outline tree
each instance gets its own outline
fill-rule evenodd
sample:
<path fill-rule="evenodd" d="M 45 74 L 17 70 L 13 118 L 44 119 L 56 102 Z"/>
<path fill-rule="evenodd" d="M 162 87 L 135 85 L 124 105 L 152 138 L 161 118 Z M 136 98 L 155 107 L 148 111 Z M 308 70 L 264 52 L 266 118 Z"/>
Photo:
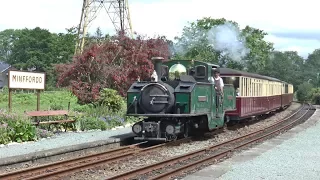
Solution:
<path fill-rule="evenodd" d="M 70 28 L 66 28 L 67 33 L 52 34 L 54 41 L 55 46 L 54 49 L 58 59 L 60 59 L 53 63 L 56 63 L 71 62 L 75 48 L 75 44 L 77 35 L 77 31 L 76 27 L 72 27 Z"/>
<path fill-rule="evenodd" d="M 311 83 L 316 86 L 319 87 L 320 85 L 320 80 L 319 76 L 320 70 L 320 49 L 316 49 L 310 54 L 308 56 L 307 60 L 305 61 L 304 68 L 303 76 L 305 81 L 308 81 L 310 78 Z"/>
<path fill-rule="evenodd" d="M 270 53 L 274 50 L 273 45 L 272 43 L 268 42 L 267 42 L 263 40 L 267 33 L 262 30 L 257 29 L 249 26 L 246 26 L 242 31 L 242 36 L 246 37 L 245 38 L 246 46 L 250 51 L 245 58 L 247 60 L 247 68 L 249 72 L 253 72 L 260 73 L 265 68 L 266 64 L 269 59 Z"/>
<path fill-rule="evenodd" d="M 261 70 L 260 69 L 260 74 L 269 76 L 274 77 L 287 82 L 293 84 L 295 89 L 299 87 L 297 86 L 301 84 L 304 82 L 303 71 L 304 71 L 303 66 L 303 58 L 295 51 L 287 51 L 283 52 L 277 51 L 273 51 L 270 55 L 267 61 L 266 60 L 265 68 Z"/>
<path fill-rule="evenodd" d="M 224 19 L 225 18 L 217 19 L 213 19 L 209 17 L 204 18 L 193 22 L 188 26 L 184 27 L 181 37 L 174 38 L 177 42 L 174 47 L 175 53 L 174 59 L 195 59 L 217 64 L 228 67 L 243 70 L 246 66 L 250 72 L 259 71 L 264 68 L 265 63 L 270 53 L 273 49 L 272 44 L 265 41 L 263 39 L 266 33 L 261 30 L 246 26 L 242 31 L 236 22 Z"/>
<path fill-rule="evenodd" d="M 38 27 L 34 29 L 25 29 L 18 31 L 16 39 L 13 42 L 13 46 L 10 57 L 8 63 L 24 69 L 34 67 L 36 67 L 37 71 L 45 71 L 51 68 L 51 64 L 66 62 L 70 60 L 74 50 L 75 35 L 72 29 L 67 30 L 69 31 L 66 35 L 61 33 L 57 34 L 51 33 L 47 30 Z"/>
<path fill-rule="evenodd" d="M 106 34 L 104 35 L 101 30 L 99 26 L 93 34 L 87 33 L 86 36 L 84 45 L 84 49 L 91 46 L 97 44 L 95 45 L 99 45 L 103 44 L 104 41 L 106 41 L 110 40 L 110 35 Z"/>
<path fill-rule="evenodd" d="M 312 97 L 312 86 L 313 88 L 312 84 L 308 83 L 309 82 L 304 82 L 304 83 L 299 85 L 298 87 L 297 94 L 297 99 L 300 101 L 310 101 Z"/>
<path fill-rule="evenodd" d="M 99 99 L 99 91 L 103 88 L 111 88 L 117 90 L 122 96 L 126 96 L 126 92 L 129 87 L 139 76 L 142 79 L 149 77 L 152 73 L 153 69 L 153 65 L 150 59 L 154 56 L 163 56 L 167 61 L 169 54 L 169 50 L 166 41 L 163 37 L 144 39 L 141 35 L 136 39 L 131 39 L 120 33 L 114 37 L 100 45 L 95 44 L 84 50 L 84 52 L 80 55 L 75 57 L 72 63 L 56 65 L 56 67 L 59 74 L 58 86 L 70 86 L 73 93 L 77 96 L 80 103 L 88 103 L 93 102 Z"/>
<path fill-rule="evenodd" d="M 55 74 L 52 67 L 53 64 L 63 63 L 71 61 L 73 56 L 75 40 L 76 36 L 75 28 L 66 29 L 67 33 L 66 34 L 60 33 L 59 34 L 51 33 L 47 30 L 37 27 L 33 29 L 28 29 L 14 30 L 10 29 L 0 32 L 0 57 L 10 64 L 19 69 L 27 70 L 30 68 L 36 68 L 36 71 L 46 72 L 47 82 L 49 86 L 55 83 Z"/>
<path fill-rule="evenodd" d="M 7 61 L 8 61 L 10 56 L 12 52 L 13 47 L 13 43 L 16 39 L 16 35 L 18 34 L 18 30 L 10 29 L 6 29 L 8 30 L 1 31 L 0 34 L 0 60 Z"/>
<path fill-rule="evenodd" d="M 211 28 L 216 25 L 220 25 L 228 22 L 237 25 L 235 22 L 229 21 L 223 18 L 219 19 L 214 19 L 206 17 L 205 18 L 198 20 L 195 22 L 190 23 L 190 26 L 184 26 L 181 37 L 174 37 L 177 42 L 174 46 L 174 55 L 175 53 L 174 59 L 195 59 L 213 63 L 218 64 L 219 62 L 220 53 L 213 48 L 210 44 L 208 33 Z"/>

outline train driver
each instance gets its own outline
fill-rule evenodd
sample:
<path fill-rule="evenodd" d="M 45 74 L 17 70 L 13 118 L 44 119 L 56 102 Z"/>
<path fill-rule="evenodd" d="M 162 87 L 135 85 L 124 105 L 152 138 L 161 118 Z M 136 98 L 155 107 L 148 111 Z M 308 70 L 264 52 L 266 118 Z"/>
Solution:
<path fill-rule="evenodd" d="M 220 72 L 219 69 L 214 69 L 214 73 L 215 89 L 220 93 L 221 93 L 222 96 L 223 94 L 223 90 L 224 84 L 223 80 L 220 76 Z"/>

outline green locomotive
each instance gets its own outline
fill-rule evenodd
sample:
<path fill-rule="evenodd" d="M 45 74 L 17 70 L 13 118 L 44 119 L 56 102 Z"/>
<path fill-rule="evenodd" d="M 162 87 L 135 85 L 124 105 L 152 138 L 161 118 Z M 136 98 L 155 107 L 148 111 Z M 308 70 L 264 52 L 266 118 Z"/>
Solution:
<path fill-rule="evenodd" d="M 160 75 L 159 77 L 155 76 L 151 81 L 138 81 L 133 83 L 127 92 L 127 116 L 142 116 L 146 117 L 144 120 L 136 123 L 132 126 L 132 131 L 137 135 L 136 140 L 151 140 L 169 141 L 177 139 L 179 137 L 185 137 L 197 133 L 202 133 L 223 127 L 229 120 L 225 115 L 225 111 L 232 111 L 236 109 L 236 97 L 233 85 L 225 85 L 223 89 L 223 95 L 219 95 L 215 89 L 215 85 L 214 81 L 210 81 L 214 71 L 219 70 L 219 66 L 213 64 L 191 60 L 174 60 L 162 63 L 163 57 L 152 58 L 156 75 Z"/>

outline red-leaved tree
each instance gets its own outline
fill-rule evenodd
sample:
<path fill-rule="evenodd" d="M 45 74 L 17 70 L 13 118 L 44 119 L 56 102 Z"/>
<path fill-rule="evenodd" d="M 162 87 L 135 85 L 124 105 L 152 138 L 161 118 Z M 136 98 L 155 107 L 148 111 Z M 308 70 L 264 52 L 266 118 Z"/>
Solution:
<path fill-rule="evenodd" d="M 145 39 L 140 36 L 138 38 L 134 39 L 129 38 L 120 33 L 118 35 L 111 38 L 111 40 L 106 42 L 101 45 L 93 45 L 86 49 L 81 55 L 75 56 L 73 62 L 68 64 L 60 64 L 56 65 L 56 71 L 59 73 L 57 86 L 64 87 L 69 86 L 74 94 L 78 97 L 80 103 L 88 103 L 96 101 L 99 97 L 99 92 L 101 88 L 111 88 L 117 90 L 121 95 L 125 96 L 128 89 L 134 80 L 135 81 L 139 76 L 142 79 L 150 76 L 153 71 L 153 65 L 151 61 L 152 57 L 160 56 L 167 60 L 169 55 L 169 49 L 166 39 L 162 37 Z"/>

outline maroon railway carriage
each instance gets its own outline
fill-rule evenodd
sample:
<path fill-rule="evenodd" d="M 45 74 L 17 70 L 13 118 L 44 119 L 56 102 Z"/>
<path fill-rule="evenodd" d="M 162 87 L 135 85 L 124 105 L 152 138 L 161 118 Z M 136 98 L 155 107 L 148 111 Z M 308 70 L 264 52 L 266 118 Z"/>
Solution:
<path fill-rule="evenodd" d="M 234 111 L 226 112 L 226 116 L 230 118 L 230 120 L 239 120 L 243 119 L 252 118 L 259 115 L 266 114 L 272 111 L 288 106 L 292 102 L 293 94 L 293 89 L 292 85 L 277 79 L 269 77 L 251 73 L 236 70 L 227 68 L 220 68 L 220 75 L 223 79 L 225 84 L 232 84 L 235 88 L 237 93 L 236 102 L 236 110 Z"/>
<path fill-rule="evenodd" d="M 283 82 L 282 92 L 281 99 L 282 97 L 281 102 L 282 108 L 286 108 L 287 107 L 292 103 L 293 99 L 293 85 L 285 82 L 283 80 L 282 84 Z"/>

